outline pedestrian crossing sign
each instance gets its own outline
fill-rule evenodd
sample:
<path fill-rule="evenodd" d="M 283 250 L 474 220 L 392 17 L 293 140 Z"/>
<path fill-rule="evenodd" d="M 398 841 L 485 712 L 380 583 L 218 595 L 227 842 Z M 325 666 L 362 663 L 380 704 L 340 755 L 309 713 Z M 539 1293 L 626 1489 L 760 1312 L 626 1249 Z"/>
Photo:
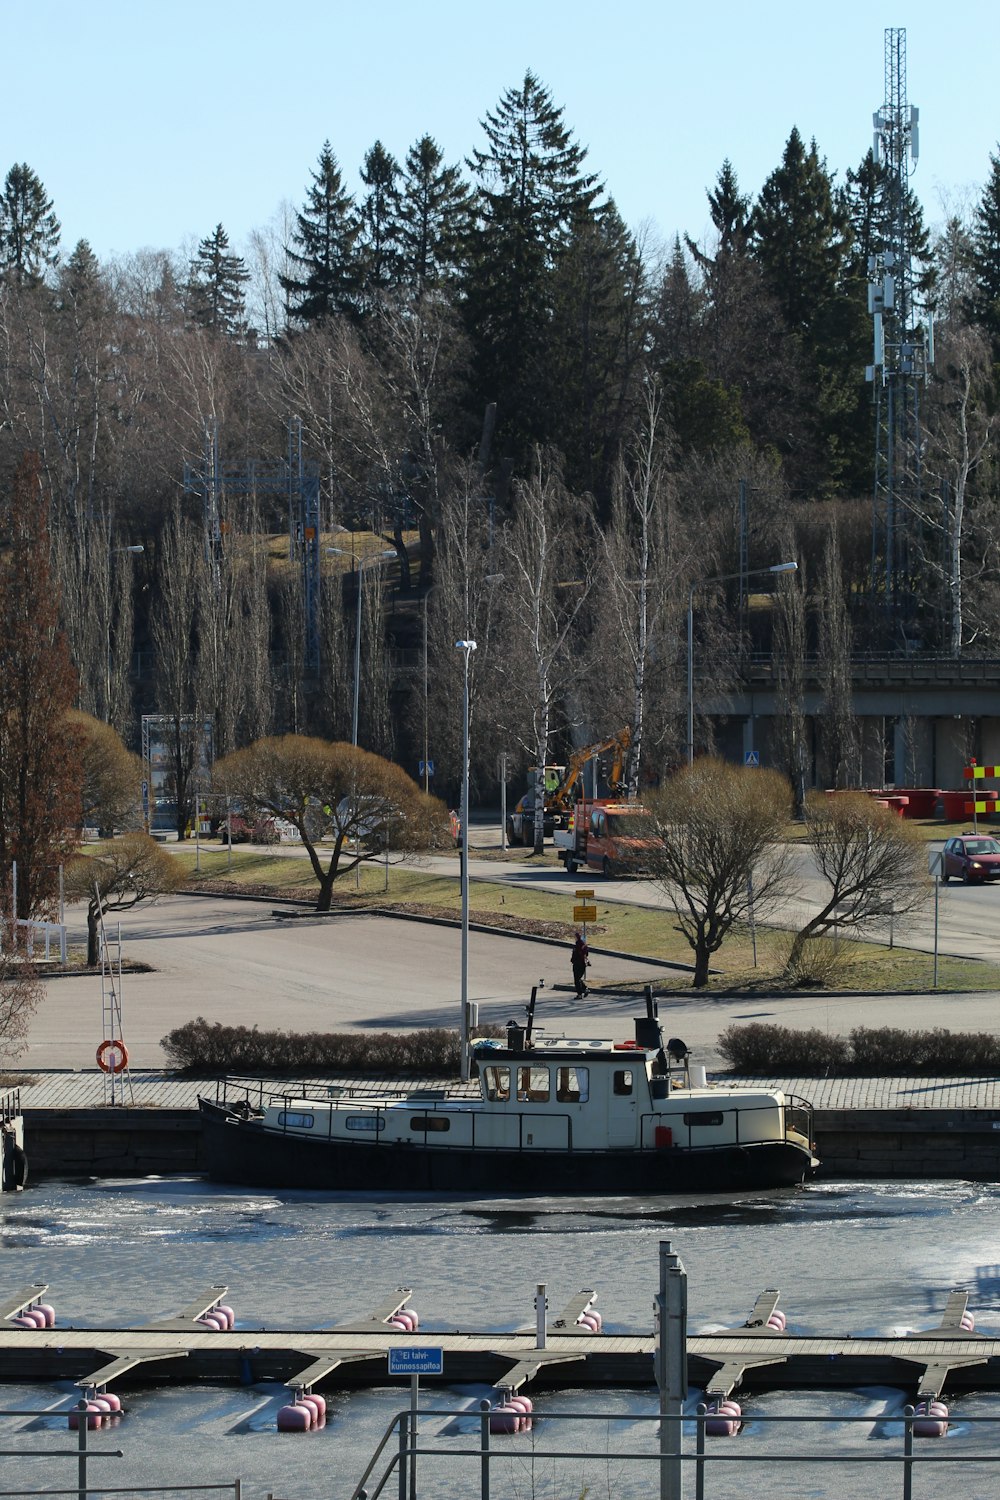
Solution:
<path fill-rule="evenodd" d="M 744 765 L 747 767 L 759 767 L 760 763 L 759 751 L 754 749 L 745 751 L 744 756 Z"/>

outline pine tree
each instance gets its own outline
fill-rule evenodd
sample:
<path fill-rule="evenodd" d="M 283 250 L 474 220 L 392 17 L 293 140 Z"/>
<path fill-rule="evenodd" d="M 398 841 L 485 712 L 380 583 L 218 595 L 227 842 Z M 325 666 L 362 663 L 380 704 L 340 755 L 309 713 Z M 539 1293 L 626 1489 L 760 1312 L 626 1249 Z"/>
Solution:
<path fill-rule="evenodd" d="M 390 290 L 398 284 L 400 272 L 400 198 L 397 184 L 400 173 L 399 165 L 379 140 L 366 153 L 360 176 L 368 191 L 361 204 L 359 218 L 358 260 L 365 293 L 370 299 Z"/>
<path fill-rule="evenodd" d="M 220 222 L 211 235 L 200 242 L 196 257 L 191 261 L 188 297 L 191 317 L 196 324 L 217 334 L 232 337 L 242 336 L 246 334 L 244 288 L 249 277 L 242 257 L 230 253 L 228 236 Z"/>
<path fill-rule="evenodd" d="M 705 254 L 690 237 L 685 236 L 687 246 L 709 281 L 716 263 L 732 256 L 742 256 L 746 251 L 749 232 L 750 198 L 741 193 L 734 168 L 727 157 L 718 173 L 715 192 L 708 192 L 710 215 L 717 234 L 716 252 L 714 258 Z"/>
<path fill-rule="evenodd" d="M 497 401 L 498 427 L 514 460 L 524 462 L 533 443 L 556 437 L 546 420 L 548 338 L 552 317 L 553 273 L 571 238 L 572 228 L 598 197 L 596 178 L 583 172 L 586 150 L 575 143 L 549 93 L 529 71 L 519 87 L 508 90 L 482 124 L 488 142 L 485 150 L 474 152 L 469 164 L 478 176 L 477 224 L 471 237 L 470 260 L 465 284 L 467 325 L 474 352 L 476 402 Z"/>
<path fill-rule="evenodd" d="M 970 321 L 982 327 L 991 339 L 995 358 L 1000 358 L 1000 152 L 990 156 L 991 172 L 976 209 L 972 229 L 972 287 L 967 306 L 967 314 Z"/>
<path fill-rule="evenodd" d="M 406 284 L 419 293 L 438 286 L 453 276 L 459 264 L 468 232 L 470 211 L 470 193 L 457 166 L 444 166 L 442 151 L 431 136 L 425 134 L 407 153 L 400 198 L 400 233 L 401 275 Z"/>
<path fill-rule="evenodd" d="M 61 227 L 40 178 L 26 163 L 14 164 L 7 173 L 0 202 L 0 278 L 21 286 L 39 284 L 47 270 L 58 263 L 58 250 Z"/>
<path fill-rule="evenodd" d="M 328 140 L 323 146 L 303 210 L 297 215 L 293 244 L 299 248 L 286 247 L 290 263 L 299 269 L 300 275 L 279 277 L 288 301 L 289 318 L 305 324 L 322 323 L 337 314 L 356 314 L 359 274 L 355 249 L 359 229 L 352 198 L 344 187 L 336 158 Z"/>
<path fill-rule="evenodd" d="M 862 487 L 870 478 L 870 416 L 859 374 L 866 361 L 870 332 L 864 302 L 856 287 L 850 287 L 852 235 L 845 195 L 838 193 L 813 141 L 807 149 L 796 129 L 792 129 L 780 165 L 767 179 L 750 218 L 751 252 L 760 269 L 764 286 L 782 315 L 785 327 L 802 348 L 809 386 L 799 396 L 797 423 L 800 462 L 790 477 L 796 490 L 816 493 L 843 484 Z"/>

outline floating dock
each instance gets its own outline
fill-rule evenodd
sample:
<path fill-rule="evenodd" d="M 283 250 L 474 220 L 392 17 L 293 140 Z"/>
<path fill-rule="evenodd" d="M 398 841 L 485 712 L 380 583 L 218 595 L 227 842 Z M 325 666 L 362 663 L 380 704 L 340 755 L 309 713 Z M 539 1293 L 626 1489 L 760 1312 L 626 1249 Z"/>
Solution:
<path fill-rule="evenodd" d="M 645 1386 L 654 1384 L 654 1335 L 595 1332 L 597 1293 L 583 1290 L 553 1319 L 546 1315 L 544 1289 L 539 1287 L 534 1324 L 511 1332 L 409 1329 L 411 1289 L 401 1287 L 365 1317 L 310 1331 L 212 1326 L 230 1290 L 224 1284 L 207 1288 L 176 1316 L 133 1328 L 15 1327 L 13 1319 L 29 1320 L 49 1289 L 38 1282 L 0 1302 L 0 1382 L 73 1381 L 83 1390 L 103 1389 L 128 1377 L 131 1384 L 277 1381 L 295 1389 L 363 1387 L 407 1383 L 387 1373 L 391 1349 L 441 1349 L 444 1369 L 436 1384 L 486 1383 L 505 1393 L 530 1388 Z M 919 1400 L 937 1400 L 945 1390 L 1000 1390 L 1000 1338 L 975 1333 L 967 1307 L 968 1292 L 952 1291 L 936 1327 L 898 1337 L 811 1337 L 785 1332 L 777 1289 L 762 1291 L 744 1325 L 687 1337 L 688 1380 L 711 1398 L 726 1398 L 736 1393 L 780 1389 L 828 1390 L 873 1385 L 894 1385 Z"/>

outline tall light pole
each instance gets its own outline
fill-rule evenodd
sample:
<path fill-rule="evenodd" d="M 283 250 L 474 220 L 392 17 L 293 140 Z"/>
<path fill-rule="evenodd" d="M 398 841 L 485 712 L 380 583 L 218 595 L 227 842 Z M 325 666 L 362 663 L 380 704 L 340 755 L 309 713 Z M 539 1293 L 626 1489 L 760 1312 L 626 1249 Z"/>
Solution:
<path fill-rule="evenodd" d="M 693 764 L 694 756 L 694 695 L 693 672 L 693 618 L 694 594 L 696 589 L 737 578 L 759 576 L 797 571 L 797 562 L 791 561 L 738 573 L 716 576 L 696 581 L 690 585 L 687 618 L 687 762 L 689 766 Z"/>
<path fill-rule="evenodd" d="M 357 559 L 357 589 L 354 652 L 353 708 L 352 719 L 352 745 L 356 747 L 358 743 L 360 660 L 363 588 L 364 571 L 367 566 L 395 556 L 395 551 L 389 549 Z M 333 547 L 326 547 L 327 554 L 346 555 L 344 549 Z"/>
<path fill-rule="evenodd" d="M 460 870 L 461 892 L 461 1022 L 460 1026 L 461 1078 L 465 1082 L 469 1077 L 468 972 L 469 894 L 468 851 L 469 800 L 469 666 L 471 653 L 477 649 L 475 640 L 462 639 L 456 642 L 456 649 L 462 650 L 464 657 L 463 740 L 461 811 L 461 863 Z"/>
<path fill-rule="evenodd" d="M 105 697 L 104 704 L 106 719 L 110 725 L 112 718 L 111 687 L 111 585 L 109 577 L 106 604 L 105 632 L 106 636 L 105 667 Z M 144 544 L 132 544 L 123 546 L 109 548 L 109 557 L 119 554 L 137 555 L 144 553 Z"/>

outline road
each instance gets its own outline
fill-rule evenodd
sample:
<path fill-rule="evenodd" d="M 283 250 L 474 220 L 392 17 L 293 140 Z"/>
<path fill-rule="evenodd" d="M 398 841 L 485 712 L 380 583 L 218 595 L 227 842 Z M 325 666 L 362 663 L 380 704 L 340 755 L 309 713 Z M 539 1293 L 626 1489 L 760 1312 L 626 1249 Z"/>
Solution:
<path fill-rule="evenodd" d="M 939 887 L 938 952 L 1000 963 L 1000 881 L 996 887 L 965 886 L 953 882 Z M 651 882 L 639 879 L 613 880 L 597 872 L 579 872 L 571 877 L 558 867 L 534 865 L 519 855 L 509 863 L 476 858 L 473 851 L 469 866 L 470 878 L 502 882 L 571 896 L 577 888 L 593 888 L 599 900 L 667 908 L 669 898 Z M 794 927 L 800 925 L 825 902 L 829 888 L 818 872 L 810 849 L 804 845 L 790 845 L 795 895 L 783 904 L 770 919 L 775 925 Z M 930 892 L 926 909 L 906 922 L 895 923 L 893 936 L 895 943 L 932 954 L 934 947 L 934 901 Z M 486 826 L 472 829 L 471 848 L 499 848 L 499 828 Z M 457 855 L 432 856 L 422 860 L 419 867 L 457 875 Z M 874 928 L 871 935 L 888 940 L 889 927 Z M 940 843 L 930 843 L 927 850 L 940 849 Z"/>

